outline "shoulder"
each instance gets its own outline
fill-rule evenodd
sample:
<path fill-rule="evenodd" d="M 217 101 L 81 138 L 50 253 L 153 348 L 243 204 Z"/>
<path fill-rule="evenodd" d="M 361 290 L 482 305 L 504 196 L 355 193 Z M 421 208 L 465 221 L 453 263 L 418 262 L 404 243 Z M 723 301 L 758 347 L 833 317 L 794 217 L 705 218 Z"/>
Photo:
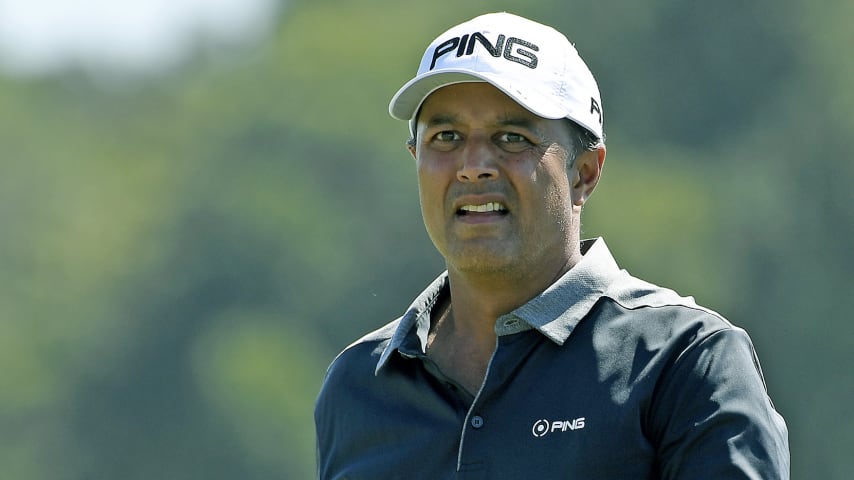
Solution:
<path fill-rule="evenodd" d="M 637 329 L 659 331 L 669 337 L 683 329 L 688 329 L 701 336 L 707 336 L 722 330 L 742 331 L 719 313 L 697 303 L 693 297 L 681 295 L 671 289 L 659 286 L 632 276 L 624 271 L 620 278 L 611 284 L 603 296 L 615 316 L 620 314 L 633 318 L 632 327 Z"/>
<path fill-rule="evenodd" d="M 665 388 L 668 384 L 674 389 L 669 396 L 676 397 L 687 389 L 690 381 L 699 387 L 717 389 L 743 382 L 736 390 L 747 391 L 749 385 L 761 400 L 765 395 L 765 384 L 761 368 L 751 339 L 747 332 L 713 310 L 697 304 L 692 297 L 681 296 L 672 290 L 626 275 L 606 293 L 596 309 L 593 333 L 596 346 L 612 352 L 613 356 L 636 365 L 640 359 L 655 380 L 657 388 Z"/>
<path fill-rule="evenodd" d="M 697 304 L 692 297 L 681 296 L 674 291 L 624 274 L 623 278 L 611 285 L 603 294 L 586 319 L 580 323 L 580 340 L 586 336 L 592 347 L 603 357 L 618 376 L 643 364 L 643 370 L 653 378 L 671 373 L 675 367 L 686 362 L 696 361 L 696 355 L 706 354 L 721 358 L 732 358 L 727 355 L 719 356 L 730 341 L 738 343 L 747 354 L 740 361 L 747 360 L 746 365 L 754 364 L 751 340 L 746 332 L 715 311 Z"/>
<path fill-rule="evenodd" d="M 615 281 L 610 284 L 604 295 L 621 305 L 629 309 L 646 308 L 678 307 L 700 311 L 717 318 L 721 321 L 728 323 L 720 314 L 706 307 L 698 305 L 692 296 L 683 296 L 671 289 L 651 283 L 633 276 L 622 270 L 622 275 Z"/>
<path fill-rule="evenodd" d="M 325 382 L 332 375 L 343 373 L 342 371 L 368 369 L 372 372 L 376 367 L 382 354 L 388 346 L 402 319 L 398 318 L 377 329 L 366 334 L 349 345 L 338 354 L 327 369 Z"/>
<path fill-rule="evenodd" d="M 399 323 L 399 319 L 389 323 L 384 326 L 365 335 L 348 346 L 335 357 L 326 370 L 315 404 L 315 419 L 318 432 L 324 431 L 324 435 L 331 435 L 335 430 L 336 419 L 345 411 L 340 407 L 356 403 L 357 392 L 362 391 L 369 385 L 376 383 L 376 369 L 383 352 L 387 347 Z"/>

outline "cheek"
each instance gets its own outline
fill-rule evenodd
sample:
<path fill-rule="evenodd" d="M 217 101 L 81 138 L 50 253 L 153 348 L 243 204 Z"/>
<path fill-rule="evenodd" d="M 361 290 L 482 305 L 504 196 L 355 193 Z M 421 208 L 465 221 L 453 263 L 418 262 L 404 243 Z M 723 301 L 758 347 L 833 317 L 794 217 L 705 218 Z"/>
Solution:
<path fill-rule="evenodd" d="M 543 192 L 551 202 L 552 197 L 569 201 L 570 192 L 569 179 L 568 174 L 565 168 L 565 162 L 559 159 L 553 157 L 549 161 L 545 161 L 540 164 L 535 175 L 541 185 Z"/>
<path fill-rule="evenodd" d="M 422 199 L 436 194 L 435 193 L 437 183 L 437 173 L 432 169 L 420 163 L 417 166 L 417 177 L 419 192 Z"/>
<path fill-rule="evenodd" d="M 566 223 L 567 219 L 570 215 L 572 208 L 571 191 L 570 193 L 569 182 L 566 173 L 562 168 L 555 168 L 541 173 L 543 182 L 539 193 L 544 203 L 545 210 L 552 219 L 551 221 L 562 225 Z"/>
<path fill-rule="evenodd" d="M 443 249 L 445 235 L 444 200 L 444 195 L 441 188 L 436 181 L 435 176 L 428 174 L 419 169 L 418 174 L 418 184 L 421 214 L 424 226 L 429 237 L 433 243 L 441 252 Z"/>
<path fill-rule="evenodd" d="M 437 218 L 441 218 L 444 207 L 444 191 L 443 184 L 436 172 L 429 169 L 425 169 L 419 164 L 417 173 L 418 177 L 418 185 L 419 195 L 422 213 L 425 221 L 428 225 L 435 222 Z"/>
<path fill-rule="evenodd" d="M 449 181 L 455 177 L 452 165 L 449 159 L 444 158 L 431 155 L 430 157 L 421 156 L 416 159 L 416 171 L 422 199 L 427 197 L 436 198 L 437 195 L 444 196 L 444 191 Z"/>

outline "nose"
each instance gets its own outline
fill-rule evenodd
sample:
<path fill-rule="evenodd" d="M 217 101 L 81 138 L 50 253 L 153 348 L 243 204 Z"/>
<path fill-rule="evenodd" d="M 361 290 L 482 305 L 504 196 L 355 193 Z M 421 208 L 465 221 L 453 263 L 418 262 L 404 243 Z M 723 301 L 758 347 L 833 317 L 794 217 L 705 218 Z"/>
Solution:
<path fill-rule="evenodd" d="M 495 162 L 494 155 L 487 146 L 472 142 L 464 150 L 460 167 L 457 172 L 457 179 L 461 182 L 475 182 L 494 179 L 498 178 L 499 171 Z"/>

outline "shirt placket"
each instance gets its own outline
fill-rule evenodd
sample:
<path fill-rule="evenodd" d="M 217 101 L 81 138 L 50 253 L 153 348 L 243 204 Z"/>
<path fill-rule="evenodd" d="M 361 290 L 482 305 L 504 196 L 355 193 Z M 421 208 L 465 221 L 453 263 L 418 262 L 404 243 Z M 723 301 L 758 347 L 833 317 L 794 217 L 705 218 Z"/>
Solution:
<path fill-rule="evenodd" d="M 478 457 L 476 453 L 490 450 L 478 447 L 484 442 L 493 442 L 497 440 L 490 435 L 490 422 L 500 421 L 494 409 L 489 409 L 485 407 L 486 402 L 507 380 L 509 373 L 519 366 L 521 353 L 533 347 L 534 341 L 516 342 L 522 338 L 512 335 L 506 335 L 507 331 L 497 327 L 496 346 L 488 364 L 484 379 L 468 411 L 464 422 L 462 426 L 459 444 L 457 469 L 460 478 L 482 478 L 477 476 L 476 472 L 488 473 L 487 459 Z M 514 328 L 512 333 L 519 333 L 530 328 Z M 511 318 L 507 317 L 499 320 L 502 325 Z M 520 350 L 520 345 L 527 345 Z"/>

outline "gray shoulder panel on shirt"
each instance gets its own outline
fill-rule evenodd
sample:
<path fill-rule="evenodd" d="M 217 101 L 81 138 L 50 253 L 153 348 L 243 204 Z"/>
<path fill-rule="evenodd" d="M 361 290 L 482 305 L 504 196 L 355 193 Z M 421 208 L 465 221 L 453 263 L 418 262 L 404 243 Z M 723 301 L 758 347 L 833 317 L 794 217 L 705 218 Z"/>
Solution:
<path fill-rule="evenodd" d="M 612 283 L 602 295 L 609 298 L 626 309 L 635 309 L 646 307 L 680 306 L 704 312 L 720 320 L 728 327 L 733 328 L 733 324 L 720 314 L 713 310 L 699 305 L 692 296 L 682 296 L 670 289 L 653 284 L 632 276 L 623 270 L 621 279 Z"/>

